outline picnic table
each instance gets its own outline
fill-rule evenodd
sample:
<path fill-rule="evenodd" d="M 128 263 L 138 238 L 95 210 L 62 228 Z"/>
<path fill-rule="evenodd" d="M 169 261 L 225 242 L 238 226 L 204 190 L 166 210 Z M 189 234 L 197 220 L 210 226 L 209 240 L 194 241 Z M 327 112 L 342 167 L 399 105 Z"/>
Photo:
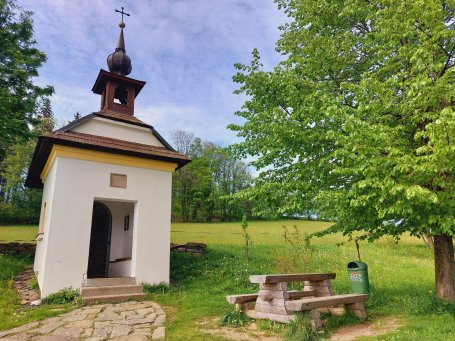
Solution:
<path fill-rule="evenodd" d="M 230 295 L 226 297 L 229 303 L 235 304 L 237 310 L 243 311 L 250 317 L 257 319 L 267 319 L 288 324 L 293 318 L 293 313 L 299 311 L 309 311 L 314 325 L 316 329 L 320 329 L 322 325 L 320 317 L 320 313 L 330 313 L 333 315 L 341 315 L 345 313 L 345 308 L 352 310 L 359 318 L 365 318 L 366 314 L 363 303 L 368 299 L 368 295 L 360 294 L 333 295 L 330 280 L 335 279 L 336 273 L 298 273 L 292 274 L 251 275 L 249 279 L 251 283 L 255 283 L 259 284 L 259 292 L 252 294 Z M 294 291 L 288 290 L 288 282 L 304 282 L 304 291 Z M 339 308 L 336 307 L 342 305 L 345 307 Z"/>

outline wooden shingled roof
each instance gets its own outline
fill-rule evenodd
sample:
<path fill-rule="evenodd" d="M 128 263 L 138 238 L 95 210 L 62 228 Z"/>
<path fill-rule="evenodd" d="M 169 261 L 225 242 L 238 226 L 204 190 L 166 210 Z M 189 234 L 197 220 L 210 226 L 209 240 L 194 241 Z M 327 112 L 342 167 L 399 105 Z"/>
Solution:
<path fill-rule="evenodd" d="M 152 159 L 176 163 L 179 169 L 191 161 L 186 156 L 176 151 L 150 126 L 133 116 L 129 116 L 120 114 L 105 112 L 97 112 L 83 117 L 52 133 L 39 137 L 29 170 L 25 185 L 31 188 L 44 188 L 40 176 L 54 145 L 68 146 L 85 149 L 138 157 L 148 159 Z M 154 135 L 165 147 L 137 143 L 113 138 L 71 131 L 71 129 L 85 122 L 94 117 L 96 116 L 149 128 Z"/>

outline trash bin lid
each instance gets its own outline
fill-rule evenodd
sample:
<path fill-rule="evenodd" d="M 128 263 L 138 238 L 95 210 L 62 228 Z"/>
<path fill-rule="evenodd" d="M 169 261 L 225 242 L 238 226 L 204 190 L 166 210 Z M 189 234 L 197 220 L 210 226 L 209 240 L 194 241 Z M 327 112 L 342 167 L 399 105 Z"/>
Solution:
<path fill-rule="evenodd" d="M 368 267 L 369 266 L 365 263 L 360 261 L 352 261 L 348 263 L 347 268 L 352 270 L 356 270 L 367 269 Z"/>

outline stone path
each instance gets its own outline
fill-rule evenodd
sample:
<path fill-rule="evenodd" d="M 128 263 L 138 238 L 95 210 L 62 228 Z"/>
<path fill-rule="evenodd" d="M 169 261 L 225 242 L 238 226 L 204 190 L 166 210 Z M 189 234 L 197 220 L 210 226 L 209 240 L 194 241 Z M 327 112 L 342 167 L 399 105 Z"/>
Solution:
<path fill-rule="evenodd" d="M 165 329 L 164 324 L 166 315 L 157 303 L 145 302 L 129 302 L 117 304 L 107 304 L 88 306 L 78 309 L 60 316 L 46 319 L 38 322 L 34 322 L 6 331 L 0 331 L 0 341 L 12 340 L 67 341 L 80 339 L 90 341 L 112 340 L 125 341 L 160 340 L 165 338 Z"/>
<path fill-rule="evenodd" d="M 26 268 L 23 272 L 15 277 L 13 284 L 14 288 L 18 290 L 20 297 L 20 301 L 21 305 L 29 305 L 33 301 L 39 299 L 39 296 L 38 292 L 28 287 L 28 281 L 34 277 L 34 271 L 32 266 Z"/>

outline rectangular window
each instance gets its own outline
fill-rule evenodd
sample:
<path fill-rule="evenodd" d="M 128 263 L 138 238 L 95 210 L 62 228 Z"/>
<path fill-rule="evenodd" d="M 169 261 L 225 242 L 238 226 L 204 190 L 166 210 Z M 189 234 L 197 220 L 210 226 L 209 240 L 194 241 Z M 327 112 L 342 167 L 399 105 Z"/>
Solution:
<path fill-rule="evenodd" d="M 124 218 L 124 231 L 125 231 L 129 230 L 130 218 L 129 214 L 128 216 L 127 214 Z"/>

